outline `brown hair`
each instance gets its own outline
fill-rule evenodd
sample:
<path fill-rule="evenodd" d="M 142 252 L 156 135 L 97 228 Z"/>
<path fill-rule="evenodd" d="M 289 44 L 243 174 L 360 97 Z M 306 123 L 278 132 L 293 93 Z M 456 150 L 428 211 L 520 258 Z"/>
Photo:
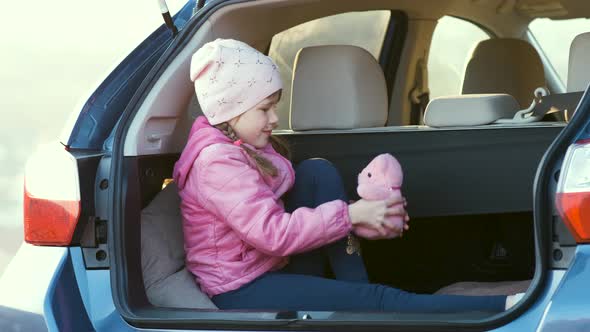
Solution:
<path fill-rule="evenodd" d="M 275 178 L 278 174 L 278 169 L 269 160 L 243 144 L 240 145 L 255 162 L 260 172 L 264 175 L 269 175 Z M 270 140 L 271 144 L 276 151 L 286 158 L 290 160 L 290 151 L 287 143 L 284 139 L 271 135 Z M 218 129 L 226 136 L 234 142 L 239 139 L 230 125 L 226 122 L 214 126 Z"/>

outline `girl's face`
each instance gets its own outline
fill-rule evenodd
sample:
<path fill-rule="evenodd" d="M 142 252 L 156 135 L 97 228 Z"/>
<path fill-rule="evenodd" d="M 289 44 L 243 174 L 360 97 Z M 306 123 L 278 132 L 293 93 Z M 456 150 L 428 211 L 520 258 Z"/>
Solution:
<path fill-rule="evenodd" d="M 247 143 L 257 148 L 264 148 L 270 141 L 272 130 L 276 128 L 278 123 L 277 104 L 280 101 L 281 91 L 279 90 L 259 103 L 249 110 L 230 120 L 228 122 L 238 137 L 245 143 Z"/>

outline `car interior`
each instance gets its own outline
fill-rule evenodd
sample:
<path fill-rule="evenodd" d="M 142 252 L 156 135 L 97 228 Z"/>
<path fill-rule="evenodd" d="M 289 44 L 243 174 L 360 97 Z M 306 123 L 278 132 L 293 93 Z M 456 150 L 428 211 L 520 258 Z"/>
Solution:
<path fill-rule="evenodd" d="M 185 267 L 180 201 L 174 183 L 170 182 L 173 166 L 181 153 L 194 119 L 202 114 L 188 73 L 192 54 L 202 45 L 217 38 L 240 39 L 283 63 L 287 57 L 280 54 L 283 49 L 292 60 L 284 74 L 285 89 L 280 111 L 281 127 L 273 133 L 289 141 L 293 164 L 312 157 L 328 158 L 340 171 L 350 199 L 356 199 L 357 175 L 375 155 L 388 152 L 398 158 L 405 172 L 402 192 L 407 199 L 411 229 L 402 238 L 376 241 L 360 240 L 370 281 L 418 293 L 484 295 L 529 292 L 538 266 L 536 251 L 556 243 L 568 242 L 561 233 L 542 243 L 535 236 L 535 227 L 554 227 L 534 224 L 532 195 L 537 167 L 549 145 L 562 130 L 590 81 L 590 32 L 580 34 L 564 52 L 569 52 L 567 82 L 560 86 L 545 57 L 527 32 L 530 22 L 541 17 L 562 20 L 590 17 L 590 2 L 570 0 L 525 0 L 431 1 L 375 0 L 355 1 L 261 0 L 214 2 L 205 6 L 184 28 L 182 41 L 145 91 L 125 127 L 122 144 L 124 197 L 120 207 L 124 212 L 120 227 L 123 235 L 125 301 L 141 315 L 142 309 L 176 308 L 190 315 L 217 310 Z M 470 52 L 462 54 L 465 64 L 457 94 L 429 97 L 428 81 L 434 78 L 426 66 L 437 24 L 444 16 L 459 19 L 481 28 L 489 38 L 474 44 Z M 298 27 L 324 18 L 373 12 L 387 13 L 379 52 L 351 44 L 311 41 L 303 47 L 296 47 L 306 35 Z M 481 316 L 460 316 L 456 319 L 477 319 Z M 281 34 L 294 28 L 295 34 Z M 343 25 L 332 24 L 335 30 Z"/>

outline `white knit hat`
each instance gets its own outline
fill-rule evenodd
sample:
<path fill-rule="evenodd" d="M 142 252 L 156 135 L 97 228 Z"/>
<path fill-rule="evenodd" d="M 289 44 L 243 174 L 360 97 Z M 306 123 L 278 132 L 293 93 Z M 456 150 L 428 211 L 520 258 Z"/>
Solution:
<path fill-rule="evenodd" d="M 282 88 L 282 82 L 276 65 L 271 58 L 242 42 L 229 39 L 218 39 L 203 45 L 191 58 L 190 78 L 194 83 L 198 101 L 204 114 L 212 125 L 225 122 L 247 111 L 266 98 Z"/>

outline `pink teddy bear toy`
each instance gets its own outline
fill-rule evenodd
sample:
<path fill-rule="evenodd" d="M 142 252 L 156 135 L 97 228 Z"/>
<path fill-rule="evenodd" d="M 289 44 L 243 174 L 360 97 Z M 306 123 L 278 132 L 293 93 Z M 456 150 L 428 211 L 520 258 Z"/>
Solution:
<path fill-rule="evenodd" d="M 376 156 L 362 171 L 358 177 L 358 183 L 357 192 L 360 197 L 367 200 L 384 200 L 392 198 L 401 198 L 401 188 L 403 180 L 403 173 L 400 163 L 390 154 L 386 153 Z M 361 226 L 356 226 L 353 231 L 357 235 L 364 238 L 371 239 L 382 238 L 383 236 L 376 230 Z M 386 222 L 394 228 L 399 230 L 392 238 L 402 234 L 404 229 L 405 223 L 404 217 L 396 216 L 387 218 Z"/>

